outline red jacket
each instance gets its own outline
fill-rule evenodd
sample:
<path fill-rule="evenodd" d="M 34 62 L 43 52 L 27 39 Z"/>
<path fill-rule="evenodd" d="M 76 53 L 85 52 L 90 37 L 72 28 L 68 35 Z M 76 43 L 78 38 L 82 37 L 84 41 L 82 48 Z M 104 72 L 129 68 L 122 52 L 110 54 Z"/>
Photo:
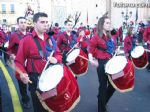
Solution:
<path fill-rule="evenodd" d="M 90 41 L 89 48 L 89 54 L 90 52 L 93 56 L 94 57 L 97 59 L 107 59 L 111 58 L 111 54 L 110 54 L 106 51 L 107 49 L 106 41 L 109 39 L 104 35 L 103 34 L 103 39 L 96 34 L 96 35 L 93 36 Z M 101 50 L 97 48 L 100 47 L 102 49 L 104 50 Z"/>
<path fill-rule="evenodd" d="M 6 33 L 2 32 L 4 31 L 2 29 L 0 32 L 0 46 L 4 46 L 2 45 L 7 41 L 6 37 Z"/>
<path fill-rule="evenodd" d="M 73 42 L 73 35 L 72 33 L 69 37 L 66 32 L 64 32 L 60 34 L 58 38 L 57 36 L 57 44 L 59 48 L 61 51 L 61 52 L 66 51 L 68 52 L 71 48 L 70 44 Z M 68 37 L 68 41 L 67 39 Z M 67 37 L 66 38 L 66 36 L 67 36 Z M 76 42 L 75 41 L 75 43 L 76 43 Z"/>
<path fill-rule="evenodd" d="M 44 40 L 41 40 L 37 35 L 35 31 L 32 32 L 33 37 L 31 35 L 27 35 L 24 39 L 21 40 L 19 44 L 19 48 L 16 56 L 15 63 L 18 68 L 24 73 L 30 73 L 35 72 L 41 74 L 44 67 L 46 63 L 45 58 L 43 59 L 41 59 L 41 56 L 40 56 L 38 48 L 33 38 L 36 38 L 38 39 L 38 41 L 40 44 L 42 48 L 42 50 L 44 53 L 45 55 L 46 40 L 49 38 L 47 34 L 44 34 Z M 62 58 L 60 50 L 57 47 L 56 51 L 55 51 L 53 56 L 57 59 L 58 63 L 61 63 L 62 62 Z M 27 63 L 26 68 L 23 66 L 26 60 L 27 60 Z M 37 71 L 33 71 L 32 67 L 32 63 L 34 64 L 34 69 Z M 51 45 L 50 47 L 52 47 Z"/>
<path fill-rule="evenodd" d="M 145 42 L 150 41 L 150 26 L 148 26 L 144 31 L 143 38 Z M 150 44 L 148 44 L 148 49 L 150 49 Z"/>
<path fill-rule="evenodd" d="M 133 37 L 131 36 L 126 36 L 124 40 L 124 49 L 125 53 L 130 53 L 131 51 L 133 46 L 132 41 L 133 43 Z"/>
<path fill-rule="evenodd" d="M 25 35 L 19 31 L 15 32 L 11 35 L 9 42 L 8 51 L 8 52 L 12 53 L 16 55 L 17 53 L 20 40 L 23 39 L 23 38 Z M 18 33 L 18 34 L 17 35 L 17 33 Z"/>
<path fill-rule="evenodd" d="M 90 41 L 87 37 L 83 37 L 79 36 L 77 39 L 77 44 L 79 41 L 79 47 L 82 48 L 86 48 L 86 50 Z M 81 42 L 80 39 L 83 38 L 83 40 Z"/>

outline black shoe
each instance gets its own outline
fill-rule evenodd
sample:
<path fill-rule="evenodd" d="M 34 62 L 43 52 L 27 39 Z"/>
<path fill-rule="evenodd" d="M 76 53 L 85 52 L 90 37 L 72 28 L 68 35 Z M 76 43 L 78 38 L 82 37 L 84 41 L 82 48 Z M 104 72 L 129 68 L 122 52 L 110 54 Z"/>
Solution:
<path fill-rule="evenodd" d="M 23 107 L 27 109 L 29 109 L 31 106 L 30 102 L 25 102 L 27 103 L 22 103 Z"/>

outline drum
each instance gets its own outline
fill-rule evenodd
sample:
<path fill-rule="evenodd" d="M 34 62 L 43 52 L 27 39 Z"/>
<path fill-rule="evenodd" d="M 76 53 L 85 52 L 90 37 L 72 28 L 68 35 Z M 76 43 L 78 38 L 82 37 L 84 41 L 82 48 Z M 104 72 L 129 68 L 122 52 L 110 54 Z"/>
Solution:
<path fill-rule="evenodd" d="M 88 61 L 85 59 L 88 59 L 88 55 L 83 51 L 80 49 L 77 48 L 73 50 L 67 55 L 66 61 L 70 64 L 68 64 L 69 68 L 73 73 L 75 76 L 79 76 L 84 75 L 87 73 L 88 69 Z"/>
<path fill-rule="evenodd" d="M 126 56 L 115 56 L 106 63 L 105 70 L 108 75 L 109 82 L 111 83 L 114 88 L 120 92 L 126 92 L 131 91 L 134 87 L 134 67 L 131 60 L 128 60 L 124 57 Z"/>
<path fill-rule="evenodd" d="M 135 47 L 135 48 L 131 53 L 131 58 L 135 67 L 139 69 L 141 69 L 146 68 L 146 67 L 148 64 L 148 59 L 147 54 L 143 47 L 142 46 L 139 46 Z"/>
<path fill-rule="evenodd" d="M 39 91 L 36 92 L 40 101 L 45 109 L 51 112 L 51 111 L 58 112 L 71 111 L 80 100 L 79 88 L 77 84 L 77 82 L 75 78 L 68 68 L 66 66 L 58 65 L 54 65 L 49 67 L 45 70 L 46 71 L 42 73 L 40 79 L 39 77 L 39 81 L 38 85 Z"/>

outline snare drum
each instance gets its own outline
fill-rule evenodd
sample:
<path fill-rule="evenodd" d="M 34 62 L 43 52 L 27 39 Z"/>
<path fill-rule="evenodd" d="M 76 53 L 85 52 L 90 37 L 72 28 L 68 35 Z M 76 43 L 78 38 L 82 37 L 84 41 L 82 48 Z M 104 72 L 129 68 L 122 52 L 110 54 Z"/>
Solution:
<path fill-rule="evenodd" d="M 68 65 L 70 69 L 73 73 L 74 75 L 79 76 L 86 74 L 88 70 L 88 62 L 89 61 L 85 60 L 88 59 L 88 55 L 83 51 L 82 50 L 77 48 L 78 49 L 75 49 L 67 55 L 67 59 L 66 59 L 69 64 L 70 65 Z M 86 58 L 87 59 L 83 59 L 85 58 Z M 83 58 L 81 57 L 85 57 Z"/>
<path fill-rule="evenodd" d="M 132 62 L 132 61 L 126 59 L 125 56 L 115 56 L 106 63 L 105 70 L 108 75 L 109 80 L 113 87 L 120 92 L 126 92 L 131 91 L 134 87 L 134 68 Z"/>
<path fill-rule="evenodd" d="M 145 68 L 148 64 L 148 59 L 147 54 L 143 47 L 142 46 L 139 46 L 135 47 L 135 48 L 131 53 L 131 58 L 133 62 L 135 67 L 139 69 L 141 69 Z"/>
<path fill-rule="evenodd" d="M 45 70 L 46 71 L 42 73 L 40 78 L 39 79 L 38 88 L 39 86 L 40 91 L 37 91 L 37 94 L 42 104 L 45 109 L 51 112 L 51 111 L 58 112 L 71 111 L 80 100 L 79 88 L 77 84 L 76 80 L 73 75 L 70 71 L 66 66 L 58 65 L 54 65 L 49 67 Z"/>

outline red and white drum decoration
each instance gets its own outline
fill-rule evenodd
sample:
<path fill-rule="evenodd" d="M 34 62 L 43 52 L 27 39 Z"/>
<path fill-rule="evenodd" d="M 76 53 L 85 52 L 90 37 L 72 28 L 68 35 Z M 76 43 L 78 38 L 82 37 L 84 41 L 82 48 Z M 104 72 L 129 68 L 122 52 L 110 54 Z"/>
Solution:
<path fill-rule="evenodd" d="M 106 63 L 105 70 L 108 75 L 109 80 L 113 87 L 120 92 L 126 92 L 131 91 L 134 87 L 134 67 L 132 63 L 132 61 L 128 60 L 127 60 L 125 56 L 116 56 L 112 58 Z"/>
<path fill-rule="evenodd" d="M 145 68 L 148 64 L 148 59 L 147 54 L 145 50 L 142 46 L 136 46 L 138 47 L 134 47 L 136 48 L 132 50 L 134 51 L 131 52 L 131 58 L 135 67 L 139 69 L 141 69 Z"/>
<path fill-rule="evenodd" d="M 79 76 L 84 75 L 87 73 L 88 69 L 88 60 L 87 62 L 88 56 L 85 52 L 78 48 L 77 48 L 73 50 L 67 55 L 67 59 L 66 59 L 68 63 L 67 65 L 68 65 L 70 69 L 73 73 L 75 76 Z M 82 58 L 83 57 L 85 58 Z"/>
<path fill-rule="evenodd" d="M 51 112 L 68 112 L 72 110 L 80 100 L 80 95 L 79 88 L 77 82 L 75 78 L 68 68 L 66 66 L 60 65 L 53 65 L 49 67 L 42 73 L 40 79 L 39 77 L 39 81 L 38 85 L 39 91 L 37 91 L 38 98 L 39 98 L 42 104 L 45 109 Z"/>

